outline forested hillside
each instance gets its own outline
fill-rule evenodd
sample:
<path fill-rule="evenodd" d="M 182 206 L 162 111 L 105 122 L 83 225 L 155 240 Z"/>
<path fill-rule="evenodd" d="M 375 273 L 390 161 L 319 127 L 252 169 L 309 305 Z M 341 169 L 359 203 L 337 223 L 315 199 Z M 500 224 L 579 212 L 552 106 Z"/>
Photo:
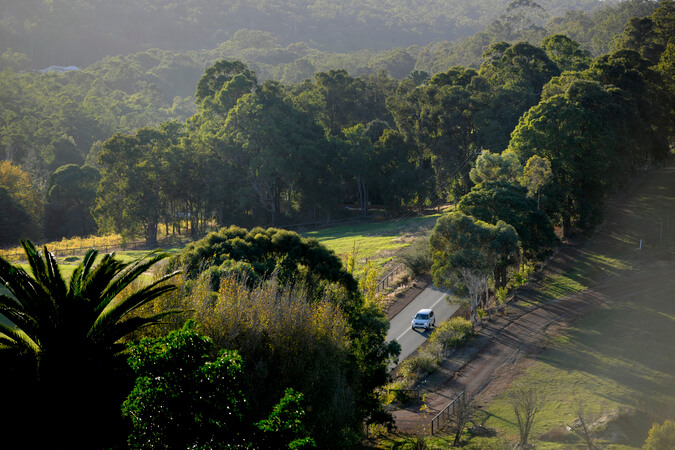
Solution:
<path fill-rule="evenodd" d="M 189 232 L 198 237 L 207 224 L 274 225 L 341 217 L 356 210 L 365 216 L 374 204 L 388 212 L 462 198 L 476 184 L 468 174 L 481 151 L 499 153 L 510 147 L 525 165 L 534 152 L 547 152 L 557 180 L 552 191 L 541 200 L 542 208 L 561 226 L 593 227 L 603 198 L 635 171 L 665 159 L 672 125 L 672 75 L 671 47 L 673 4 L 667 0 L 650 18 L 632 19 L 617 40 L 617 50 L 594 59 L 579 44 L 565 35 L 550 35 L 539 44 L 497 42 L 489 46 L 478 69 L 457 66 L 432 76 L 416 70 L 400 81 L 384 70 L 356 77 L 344 70 L 321 71 L 298 85 L 263 79 L 246 63 L 223 59 L 207 68 L 196 85 L 196 109 L 188 95 L 187 81 L 198 71 L 194 60 L 168 52 L 149 51 L 122 58 L 108 58 L 82 71 L 41 74 L 9 70 L 1 72 L 3 171 L 30 180 L 31 195 L 4 181 L 13 208 L 21 207 L 26 215 L 14 214 L 14 223 L 30 216 L 32 226 L 22 226 L 4 242 L 10 244 L 19 235 L 42 229 L 48 238 L 115 230 L 129 236 L 141 234 L 152 244 L 161 224 L 167 232 L 185 231 L 180 224 L 190 217 Z M 561 148 L 578 149 L 586 167 L 595 156 L 602 179 L 576 172 L 566 162 L 556 169 L 557 158 L 576 158 L 546 146 L 560 138 Z M 543 119 L 559 120 L 584 134 L 559 136 L 552 129 L 534 131 Z M 559 117 L 565 106 L 578 123 Z M 6 55 L 11 61 L 21 61 L 21 54 Z M 589 186 L 572 184 L 578 178 Z"/>
<path fill-rule="evenodd" d="M 107 55 L 128 54 L 152 48 L 170 49 L 183 51 L 211 48 L 231 38 L 240 29 L 258 30 L 271 33 L 284 46 L 296 42 L 304 42 L 317 49 L 341 52 L 370 48 L 381 50 L 412 45 L 424 45 L 437 40 L 452 40 L 479 32 L 505 10 L 508 0 L 477 0 L 469 3 L 458 0 L 433 0 L 421 3 L 408 0 L 365 1 L 285 0 L 268 1 L 254 0 L 224 2 L 213 0 L 121 0 L 113 2 L 101 0 L 7 0 L 0 5 L 0 54 L 9 47 L 30 56 L 32 68 L 38 69 L 52 65 L 87 65 Z M 550 17 L 562 16 L 569 9 L 590 10 L 604 4 L 597 0 L 543 1 L 539 2 Z"/>

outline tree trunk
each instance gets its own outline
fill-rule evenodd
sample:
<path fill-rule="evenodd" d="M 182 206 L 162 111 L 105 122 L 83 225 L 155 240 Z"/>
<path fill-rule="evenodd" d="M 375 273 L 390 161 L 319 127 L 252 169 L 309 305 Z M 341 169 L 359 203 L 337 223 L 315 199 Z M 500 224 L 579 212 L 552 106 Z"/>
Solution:
<path fill-rule="evenodd" d="M 158 220 L 154 218 L 147 223 L 146 228 L 146 242 L 147 246 L 153 248 L 157 246 L 157 240 Z"/>
<path fill-rule="evenodd" d="M 277 183 L 275 181 L 272 188 L 273 190 L 272 219 L 272 223 L 274 227 L 279 225 L 281 199 L 280 190 Z"/>

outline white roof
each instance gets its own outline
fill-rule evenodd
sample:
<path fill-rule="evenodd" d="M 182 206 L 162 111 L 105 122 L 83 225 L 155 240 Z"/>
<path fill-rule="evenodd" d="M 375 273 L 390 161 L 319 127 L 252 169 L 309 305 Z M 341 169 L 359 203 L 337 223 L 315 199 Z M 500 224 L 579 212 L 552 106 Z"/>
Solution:
<path fill-rule="evenodd" d="M 70 71 L 79 70 L 79 67 L 75 66 L 59 66 L 53 65 L 39 71 L 44 73 L 49 72 L 53 72 L 51 71 L 61 72 L 61 73 Z"/>

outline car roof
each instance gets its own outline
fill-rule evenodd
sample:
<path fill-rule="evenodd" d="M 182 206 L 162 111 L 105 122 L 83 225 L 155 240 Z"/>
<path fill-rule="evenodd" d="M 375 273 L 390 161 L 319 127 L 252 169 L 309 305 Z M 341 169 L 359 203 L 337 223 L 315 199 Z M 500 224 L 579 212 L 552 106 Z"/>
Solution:
<path fill-rule="evenodd" d="M 432 309 L 422 309 L 417 312 L 417 314 L 423 313 L 421 314 L 428 314 L 432 312 Z"/>

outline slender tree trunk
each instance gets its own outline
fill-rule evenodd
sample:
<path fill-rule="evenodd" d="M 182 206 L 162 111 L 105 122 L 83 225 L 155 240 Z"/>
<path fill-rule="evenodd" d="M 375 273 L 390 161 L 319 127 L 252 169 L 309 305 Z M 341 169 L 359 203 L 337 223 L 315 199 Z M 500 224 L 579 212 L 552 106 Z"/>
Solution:
<path fill-rule="evenodd" d="M 272 203 L 272 222 L 273 226 L 277 226 L 279 224 L 280 212 L 281 197 L 279 188 L 276 182 L 274 182 L 272 188 L 272 196 L 273 194 Z"/>

